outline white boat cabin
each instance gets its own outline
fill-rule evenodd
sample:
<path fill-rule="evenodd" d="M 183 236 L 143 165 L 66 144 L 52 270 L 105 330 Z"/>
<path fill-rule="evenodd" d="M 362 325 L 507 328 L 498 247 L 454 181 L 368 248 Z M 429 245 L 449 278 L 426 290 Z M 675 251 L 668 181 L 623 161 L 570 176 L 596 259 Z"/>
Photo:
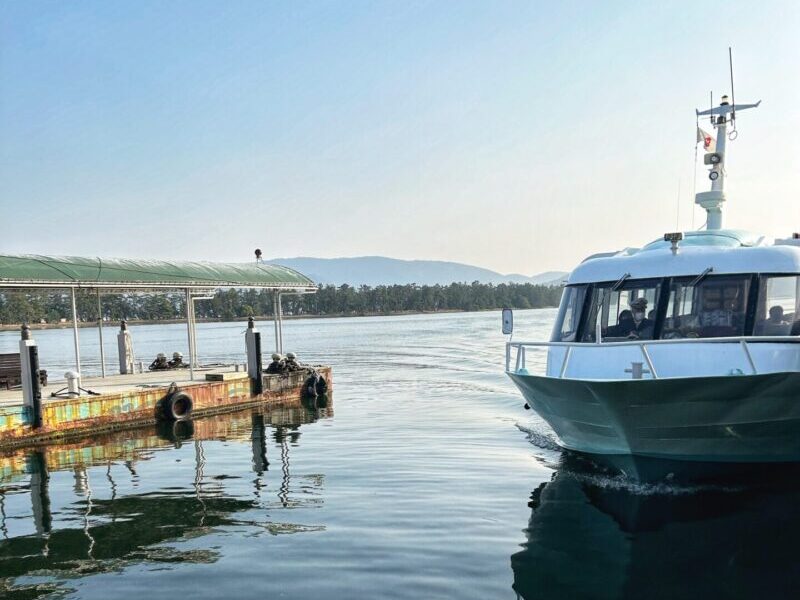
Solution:
<path fill-rule="evenodd" d="M 643 340 L 756 336 L 775 337 L 800 335 L 800 239 L 776 240 L 737 230 L 686 232 L 677 244 L 659 239 L 641 248 L 589 257 L 571 273 L 563 294 L 551 341 L 556 342 L 598 343 Z"/>

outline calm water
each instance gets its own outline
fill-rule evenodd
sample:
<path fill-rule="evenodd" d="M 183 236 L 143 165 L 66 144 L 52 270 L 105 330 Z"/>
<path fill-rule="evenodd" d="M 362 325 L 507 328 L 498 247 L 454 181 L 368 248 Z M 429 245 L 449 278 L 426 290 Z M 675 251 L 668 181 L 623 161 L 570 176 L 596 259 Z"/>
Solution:
<path fill-rule="evenodd" d="M 557 451 L 548 428 L 521 407 L 521 398 L 502 373 L 503 346 L 498 313 L 293 321 L 285 325 L 285 350 L 295 350 L 303 360 L 331 363 L 335 372 L 335 396 L 327 406 L 237 413 L 162 430 L 148 428 L 66 446 L 51 446 L 6 457 L 0 477 L 0 592 L 7 597 L 128 598 L 497 598 L 790 597 L 800 590 L 795 541 L 800 535 L 800 479 L 780 473 L 770 482 L 690 486 L 668 477 L 648 484 L 633 484 L 591 463 Z M 243 361 L 243 323 L 199 325 L 199 354 L 202 362 Z M 179 325 L 132 327 L 137 357 L 149 363 L 156 352 L 186 351 L 185 328 Z M 58 374 L 71 366 L 71 330 L 35 332 L 44 367 Z M 519 311 L 516 317 L 519 338 L 546 337 L 555 311 Z M 81 330 L 85 372 L 98 368 L 96 330 Z M 0 352 L 15 350 L 17 333 L 0 333 Z"/>

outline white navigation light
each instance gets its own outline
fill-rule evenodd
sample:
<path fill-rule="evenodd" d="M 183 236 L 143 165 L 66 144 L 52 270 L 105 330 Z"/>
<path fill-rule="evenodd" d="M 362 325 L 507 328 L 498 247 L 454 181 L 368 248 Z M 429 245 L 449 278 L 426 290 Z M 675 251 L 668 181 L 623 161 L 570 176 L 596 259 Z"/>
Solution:
<path fill-rule="evenodd" d="M 709 179 L 712 181 L 716 181 L 719 177 L 719 172 L 715 170 L 714 170 L 709 173 Z"/>

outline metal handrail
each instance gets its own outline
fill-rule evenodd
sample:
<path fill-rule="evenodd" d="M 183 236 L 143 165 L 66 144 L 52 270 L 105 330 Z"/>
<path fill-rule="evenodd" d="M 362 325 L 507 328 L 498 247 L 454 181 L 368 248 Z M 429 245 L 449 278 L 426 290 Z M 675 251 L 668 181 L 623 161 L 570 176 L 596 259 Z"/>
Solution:
<path fill-rule="evenodd" d="M 510 373 L 511 353 L 511 347 L 517 348 L 515 372 L 526 367 L 526 347 L 542 348 L 559 347 L 566 348 L 559 371 L 558 379 L 564 379 L 573 348 L 623 347 L 630 346 L 638 347 L 653 379 L 659 378 L 647 346 L 710 343 L 738 344 L 742 350 L 753 375 L 758 374 L 748 343 L 800 343 L 800 336 L 737 336 L 735 337 L 696 338 L 683 338 L 660 340 L 630 340 L 615 342 L 604 342 L 600 344 L 576 342 L 532 342 L 518 341 L 506 342 L 506 371 Z"/>

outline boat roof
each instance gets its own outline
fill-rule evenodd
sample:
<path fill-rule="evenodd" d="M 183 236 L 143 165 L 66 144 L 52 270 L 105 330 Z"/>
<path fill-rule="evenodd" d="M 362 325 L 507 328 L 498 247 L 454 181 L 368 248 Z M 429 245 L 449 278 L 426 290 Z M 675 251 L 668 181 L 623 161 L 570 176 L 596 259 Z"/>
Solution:
<path fill-rule="evenodd" d="M 615 281 L 627 275 L 634 279 L 641 279 L 686 276 L 695 276 L 712 267 L 712 274 L 773 273 L 800 274 L 800 239 L 777 240 L 761 235 L 739 230 L 685 231 L 677 253 L 672 252 L 670 243 L 662 239 L 656 240 L 640 248 L 627 248 L 620 251 L 593 255 L 586 259 L 569 275 L 568 284 Z"/>
<path fill-rule="evenodd" d="M 222 287 L 239 288 L 256 288 L 298 291 L 316 291 L 315 283 L 308 277 L 292 269 L 278 265 L 263 263 L 174 262 L 169 261 L 90 257 L 27 255 L 15 255 L 1 254 L 0 259 L 0 288 L 49 288 L 56 289 L 77 287 L 144 291 L 157 290 L 213 289 Z"/>

